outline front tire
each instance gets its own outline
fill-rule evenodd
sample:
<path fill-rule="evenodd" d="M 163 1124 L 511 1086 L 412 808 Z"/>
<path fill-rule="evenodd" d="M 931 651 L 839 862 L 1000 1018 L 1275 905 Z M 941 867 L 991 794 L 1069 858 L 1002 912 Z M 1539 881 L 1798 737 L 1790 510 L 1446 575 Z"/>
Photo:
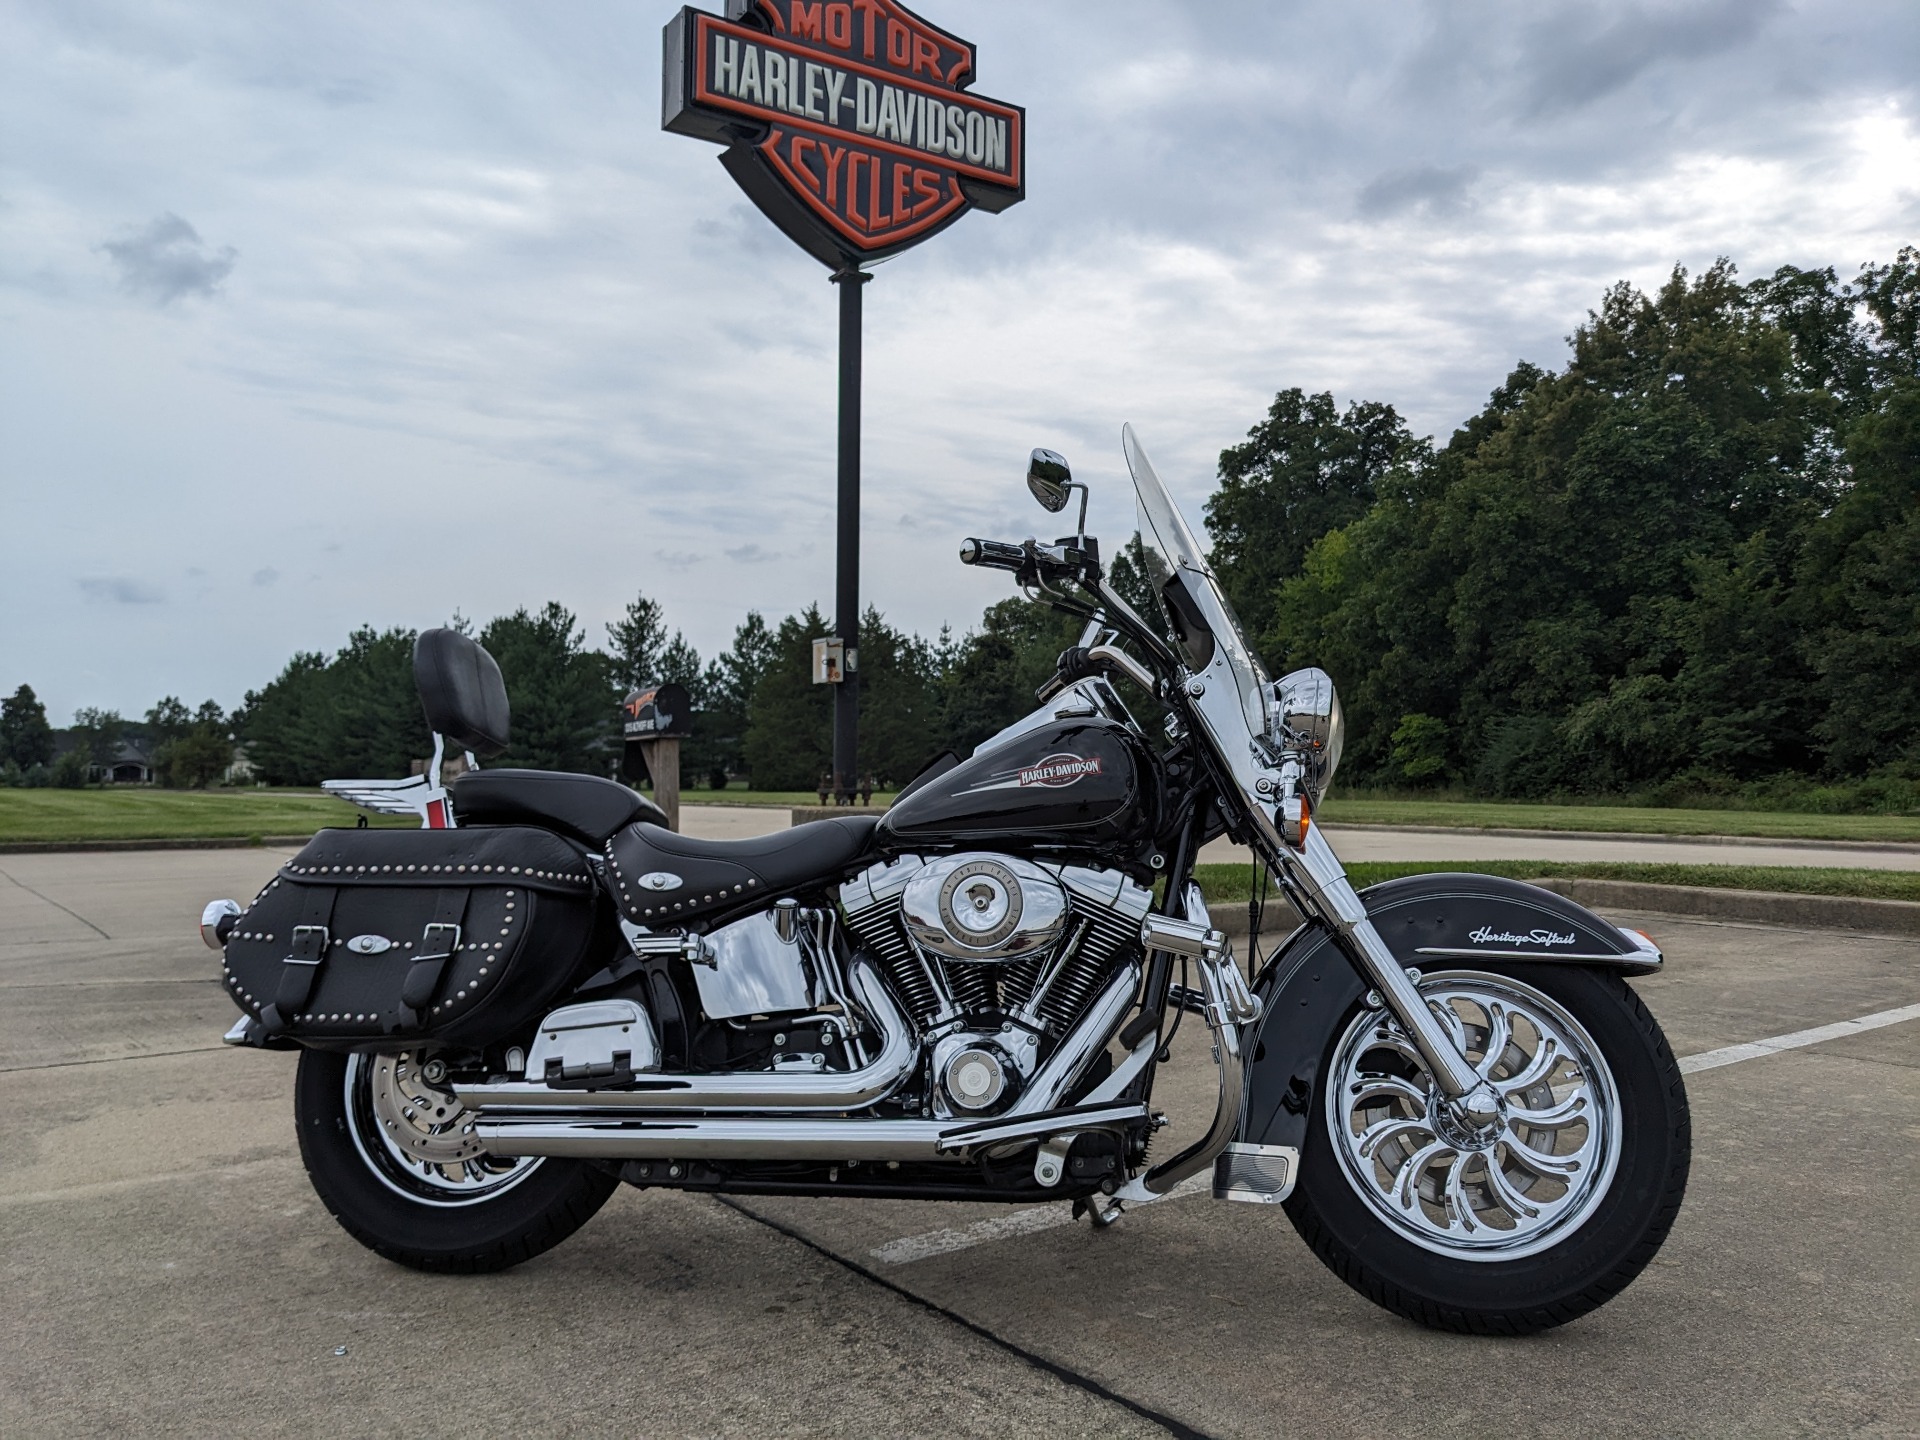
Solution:
<path fill-rule="evenodd" d="M 340 1225 L 359 1242 L 391 1261 L 426 1271 L 477 1273 L 508 1268 L 559 1243 L 592 1217 L 617 1187 L 618 1179 L 581 1162 L 538 1158 L 504 1159 L 487 1155 L 467 1133 L 468 1115 L 445 1089 L 425 1080 L 421 1058 L 413 1052 L 368 1056 L 309 1051 L 302 1052 L 296 1077 L 295 1108 L 302 1158 L 317 1194 Z"/>
<path fill-rule="evenodd" d="M 1652 1260 L 1678 1213 L 1690 1166 L 1690 1120 L 1684 1085 L 1665 1037 L 1638 997 L 1618 975 L 1575 967 L 1517 964 L 1423 974 L 1420 991 L 1501 1099 L 1499 1119 L 1477 1130 L 1464 1124 L 1440 1097 L 1408 1036 L 1385 1009 L 1358 1007 L 1330 1043 L 1289 1215 L 1315 1254 L 1346 1283 L 1389 1310 L 1429 1327 L 1480 1334 L 1528 1334 L 1573 1320 L 1614 1297 Z"/>

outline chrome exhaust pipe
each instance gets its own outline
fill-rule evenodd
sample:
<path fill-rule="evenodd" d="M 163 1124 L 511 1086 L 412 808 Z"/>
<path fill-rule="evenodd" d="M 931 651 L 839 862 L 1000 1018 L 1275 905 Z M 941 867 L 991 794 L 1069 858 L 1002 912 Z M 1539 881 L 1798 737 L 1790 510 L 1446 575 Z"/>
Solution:
<path fill-rule="evenodd" d="M 827 1111 L 840 1112 L 865 1108 L 883 1099 L 908 1077 L 918 1060 L 918 1049 L 908 1025 L 873 968 L 862 959 L 851 966 L 853 987 L 863 1008 L 883 1033 L 881 1052 L 867 1065 L 854 1071 L 815 1073 L 768 1071 L 727 1074 L 682 1074 L 640 1073 L 620 1089 L 591 1090 L 557 1089 L 535 1080 L 459 1085 L 453 1091 L 461 1103 L 484 1119 L 505 1112 L 562 1110 L 579 1114 L 626 1114 L 638 1110 L 749 1110 L 759 1112 Z M 582 1153 L 574 1151 L 528 1151 L 532 1153 Z"/>
<path fill-rule="evenodd" d="M 1147 1117 L 1143 1104 L 1100 1105 L 1044 1116 L 973 1122 L 797 1117 L 690 1117 L 619 1119 L 600 1114 L 544 1117 L 482 1117 L 475 1123 L 475 1134 L 490 1153 L 501 1156 L 563 1156 L 608 1159 L 728 1159 L 735 1160 L 896 1161 L 947 1159 L 991 1145 L 1140 1123 Z"/>

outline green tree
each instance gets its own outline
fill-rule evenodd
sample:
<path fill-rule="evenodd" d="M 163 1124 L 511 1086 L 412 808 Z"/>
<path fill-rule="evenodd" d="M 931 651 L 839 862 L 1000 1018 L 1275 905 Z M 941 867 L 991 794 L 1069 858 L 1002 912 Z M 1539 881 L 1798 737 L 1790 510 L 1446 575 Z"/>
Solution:
<path fill-rule="evenodd" d="M 1888 387 L 1879 410 L 1856 423 L 1845 447 L 1853 484 L 1833 510 L 1813 531 L 1801 562 L 1804 616 L 1814 623 L 1804 653 L 1824 682 L 1829 703 L 1817 726 L 1834 772 L 1858 774 L 1903 758 L 1920 773 L 1920 379 L 1900 378 Z"/>
<path fill-rule="evenodd" d="M 167 697 L 147 712 L 146 723 L 150 735 L 157 741 L 153 752 L 154 774 L 161 785 L 172 788 L 203 788 L 221 777 L 233 760 L 233 744 L 222 708 L 213 700 L 204 701 L 197 711 L 191 712 L 175 697 Z"/>
<path fill-rule="evenodd" d="M 512 714 L 510 747 L 498 763 L 550 770 L 608 772 L 617 765 L 621 688 L 605 655 L 587 648 L 573 614 L 555 601 L 534 613 L 522 608 L 487 624 L 479 641 L 498 661 L 506 684 Z"/>
<path fill-rule="evenodd" d="M 1262 635 L 1270 624 L 1276 590 L 1282 581 L 1297 573 L 1307 550 L 1319 537 L 1358 519 L 1372 505 L 1379 479 L 1412 440 L 1392 405 L 1355 401 L 1341 415 L 1329 392 L 1309 396 L 1297 387 L 1281 391 L 1243 443 L 1220 453 L 1218 487 L 1204 511 L 1213 542 L 1210 559 L 1249 634 Z"/>
<path fill-rule="evenodd" d="M 755 788 L 774 790 L 809 790 L 831 765 L 832 686 L 812 683 L 812 641 L 828 633 L 828 626 L 817 605 L 811 605 L 800 615 L 786 617 L 772 634 L 768 662 L 758 676 L 749 700 L 743 754 Z"/>
<path fill-rule="evenodd" d="M 1035 691 L 1054 673 L 1060 652 L 1077 641 L 1082 621 L 1017 596 L 989 605 L 978 629 L 968 633 L 938 679 L 943 746 L 964 756 L 983 741 L 1036 706 Z"/>
<path fill-rule="evenodd" d="M 37 765 L 48 765 L 53 759 L 55 747 L 53 732 L 47 719 L 45 708 L 31 687 L 23 683 L 0 704 L 0 759 L 12 763 L 25 771 Z"/>
<path fill-rule="evenodd" d="M 751 611 L 736 629 L 731 647 L 710 661 L 699 683 L 703 704 L 694 717 L 695 743 L 689 746 L 689 770 L 705 777 L 714 788 L 722 788 L 729 776 L 748 772 L 745 745 L 752 696 L 760 678 L 774 662 L 778 641 L 758 611 Z"/>
<path fill-rule="evenodd" d="M 127 723 L 117 711 L 85 707 L 76 712 L 73 729 L 79 750 L 83 753 L 88 764 L 100 770 L 110 770 L 127 735 Z"/>

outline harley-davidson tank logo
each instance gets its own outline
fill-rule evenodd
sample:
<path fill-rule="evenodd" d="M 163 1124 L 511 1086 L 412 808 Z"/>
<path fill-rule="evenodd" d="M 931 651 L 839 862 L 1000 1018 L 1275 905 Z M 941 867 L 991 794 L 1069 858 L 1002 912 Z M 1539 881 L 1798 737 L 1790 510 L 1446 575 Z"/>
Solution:
<path fill-rule="evenodd" d="M 1072 785 L 1085 777 L 1101 774 L 1102 762 L 1099 756 L 1078 756 L 1067 753 L 1058 753 L 1047 757 L 1035 765 L 1021 769 L 1017 778 L 1019 787 L 1042 786 L 1053 788 L 1061 788 Z"/>
<path fill-rule="evenodd" d="M 1490 926 L 1483 926 L 1471 932 L 1468 937 L 1473 943 L 1481 945 L 1510 945 L 1571 946 L 1577 941 L 1574 933 L 1560 933 L 1538 928 L 1522 934 L 1505 931 L 1497 931 Z"/>

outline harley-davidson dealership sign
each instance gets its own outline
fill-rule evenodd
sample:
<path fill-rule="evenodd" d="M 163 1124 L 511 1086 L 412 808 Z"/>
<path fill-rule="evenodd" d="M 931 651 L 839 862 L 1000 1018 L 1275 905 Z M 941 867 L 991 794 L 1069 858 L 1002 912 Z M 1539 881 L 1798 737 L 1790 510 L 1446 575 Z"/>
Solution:
<path fill-rule="evenodd" d="M 663 122 L 666 129 L 726 145 L 723 163 L 757 206 L 800 247 L 832 267 L 876 261 L 925 240 L 973 207 L 998 212 L 1024 198 L 1024 112 L 1020 107 L 964 92 L 974 72 L 975 48 L 889 0 L 729 0 L 726 18 L 688 7 L 666 26 Z"/>

